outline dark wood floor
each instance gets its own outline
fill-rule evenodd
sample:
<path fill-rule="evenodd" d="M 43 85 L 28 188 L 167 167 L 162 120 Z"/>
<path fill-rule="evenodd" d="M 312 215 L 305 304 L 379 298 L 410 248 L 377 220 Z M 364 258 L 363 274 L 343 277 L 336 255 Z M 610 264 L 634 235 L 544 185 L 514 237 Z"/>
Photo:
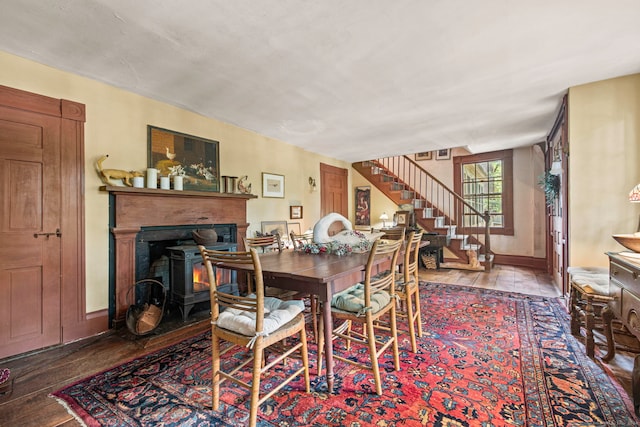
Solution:
<path fill-rule="evenodd" d="M 42 427 L 55 426 L 77 426 L 81 425 L 62 406 L 49 396 L 51 392 L 85 377 L 159 348 L 208 328 L 207 313 L 204 309 L 196 314 L 191 324 L 185 326 L 177 323 L 181 328 L 165 334 L 155 334 L 150 337 L 132 337 L 126 330 L 113 332 L 48 350 L 12 358 L 0 360 L 0 368 L 10 367 L 14 381 L 11 393 L 0 397 L 0 426 Z M 529 269 L 504 266 L 496 266 L 491 273 L 457 270 L 421 270 L 420 275 L 423 280 L 549 296 L 559 296 L 559 292 L 552 284 L 549 276 L 542 272 Z M 630 374 L 633 363 L 633 354 L 619 353 L 609 365 L 626 391 L 630 394 Z M 165 323 L 170 327 L 172 322 L 163 322 L 163 328 Z M 605 353 L 599 350 L 600 357 Z"/>

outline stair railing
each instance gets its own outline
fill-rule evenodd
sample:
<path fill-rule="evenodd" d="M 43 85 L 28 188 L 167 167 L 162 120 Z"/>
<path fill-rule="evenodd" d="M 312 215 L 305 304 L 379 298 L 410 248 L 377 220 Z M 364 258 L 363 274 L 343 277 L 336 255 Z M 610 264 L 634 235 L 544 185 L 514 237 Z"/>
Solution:
<path fill-rule="evenodd" d="M 411 199 L 418 224 L 427 225 L 427 218 L 435 217 L 434 228 L 439 229 L 446 228 L 448 234 L 461 239 L 460 248 L 453 248 L 460 256 L 465 250 L 474 249 L 478 255 L 484 255 L 485 267 L 487 272 L 491 269 L 490 254 L 490 215 L 488 211 L 482 213 L 447 186 L 406 155 L 370 160 L 371 164 L 380 168 L 382 173 L 387 173 L 396 182 L 398 187 L 404 192 L 402 199 Z"/>

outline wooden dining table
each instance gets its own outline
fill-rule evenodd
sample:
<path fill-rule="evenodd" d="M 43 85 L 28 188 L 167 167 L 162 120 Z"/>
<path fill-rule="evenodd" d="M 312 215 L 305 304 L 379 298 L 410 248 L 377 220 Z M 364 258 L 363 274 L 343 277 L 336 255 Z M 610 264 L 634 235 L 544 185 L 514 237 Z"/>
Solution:
<path fill-rule="evenodd" d="M 281 289 L 316 295 L 322 306 L 323 318 L 327 385 L 329 393 L 333 392 L 334 380 L 332 338 L 333 325 L 330 302 L 334 294 L 364 280 L 364 271 L 368 258 L 368 253 L 353 253 L 343 256 L 339 256 L 332 254 L 309 254 L 295 250 L 282 250 L 284 251 L 259 254 L 264 280 L 264 285 Z M 249 272 L 253 270 L 253 265 L 244 264 L 231 266 L 223 263 L 217 265 L 223 268 L 227 267 Z M 374 267 L 375 273 L 389 268 L 388 262 L 381 260 Z"/>

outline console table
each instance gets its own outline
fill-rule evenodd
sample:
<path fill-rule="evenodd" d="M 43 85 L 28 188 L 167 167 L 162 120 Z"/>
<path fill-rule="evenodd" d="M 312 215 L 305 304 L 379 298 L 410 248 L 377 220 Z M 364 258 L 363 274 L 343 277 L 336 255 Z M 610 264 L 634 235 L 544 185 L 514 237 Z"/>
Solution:
<path fill-rule="evenodd" d="M 609 303 L 616 318 L 620 320 L 630 333 L 640 340 L 640 257 L 625 256 L 620 253 L 607 252 L 609 259 L 610 291 L 610 295 L 615 299 Z M 632 385 L 634 408 L 637 415 L 640 415 L 640 355 L 637 355 L 634 361 L 634 366 L 632 376 Z"/>

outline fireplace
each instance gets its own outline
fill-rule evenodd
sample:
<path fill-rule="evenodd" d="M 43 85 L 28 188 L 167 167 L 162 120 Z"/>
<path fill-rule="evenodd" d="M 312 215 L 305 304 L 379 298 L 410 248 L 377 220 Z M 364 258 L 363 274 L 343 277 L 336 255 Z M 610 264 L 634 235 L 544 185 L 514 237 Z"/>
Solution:
<path fill-rule="evenodd" d="M 171 301 L 180 308 L 183 321 L 186 321 L 192 308 L 198 303 L 210 301 L 208 277 L 198 247 L 193 245 L 180 245 L 166 248 L 170 254 L 170 265 Z M 237 272 L 225 269 L 218 269 L 214 269 L 214 273 L 221 290 L 226 293 L 232 293 L 238 295 Z M 234 243 L 221 243 L 215 245 L 207 246 L 208 249 L 223 251 L 236 251 L 238 246 Z"/>
<path fill-rule="evenodd" d="M 243 249 L 241 242 L 249 225 L 246 221 L 247 201 L 258 196 L 247 194 L 236 194 L 190 191 L 180 191 L 108 186 L 100 189 L 109 193 L 111 237 L 110 244 L 109 316 L 111 324 L 115 327 L 123 326 L 127 309 L 132 303 L 126 294 L 138 277 L 140 267 L 136 265 L 137 252 L 146 250 L 139 245 L 139 233 L 144 232 L 166 232 L 170 228 L 177 229 L 186 234 L 185 228 L 195 229 L 221 225 L 235 225 L 235 229 L 228 232 L 229 240 L 221 243 L 237 243 L 239 250 Z M 167 240 L 172 242 L 161 243 L 167 247 L 184 245 L 185 241 L 179 237 L 169 237 L 154 241 Z M 160 243 L 156 243 L 148 249 L 155 251 Z M 147 236 L 142 234 L 146 241 Z"/>
<path fill-rule="evenodd" d="M 207 247 L 212 249 L 236 251 L 236 224 L 208 224 L 200 225 L 159 226 L 142 227 L 136 238 L 136 281 L 149 278 L 154 279 L 162 283 L 165 289 L 169 308 L 178 308 L 182 314 L 183 321 L 186 321 L 191 311 L 196 304 L 209 301 L 209 291 L 206 275 L 199 277 L 200 269 L 202 265 L 198 247 L 192 236 L 195 230 L 214 229 L 218 237 L 218 242 Z M 223 283 L 229 283 L 230 279 Z"/>

